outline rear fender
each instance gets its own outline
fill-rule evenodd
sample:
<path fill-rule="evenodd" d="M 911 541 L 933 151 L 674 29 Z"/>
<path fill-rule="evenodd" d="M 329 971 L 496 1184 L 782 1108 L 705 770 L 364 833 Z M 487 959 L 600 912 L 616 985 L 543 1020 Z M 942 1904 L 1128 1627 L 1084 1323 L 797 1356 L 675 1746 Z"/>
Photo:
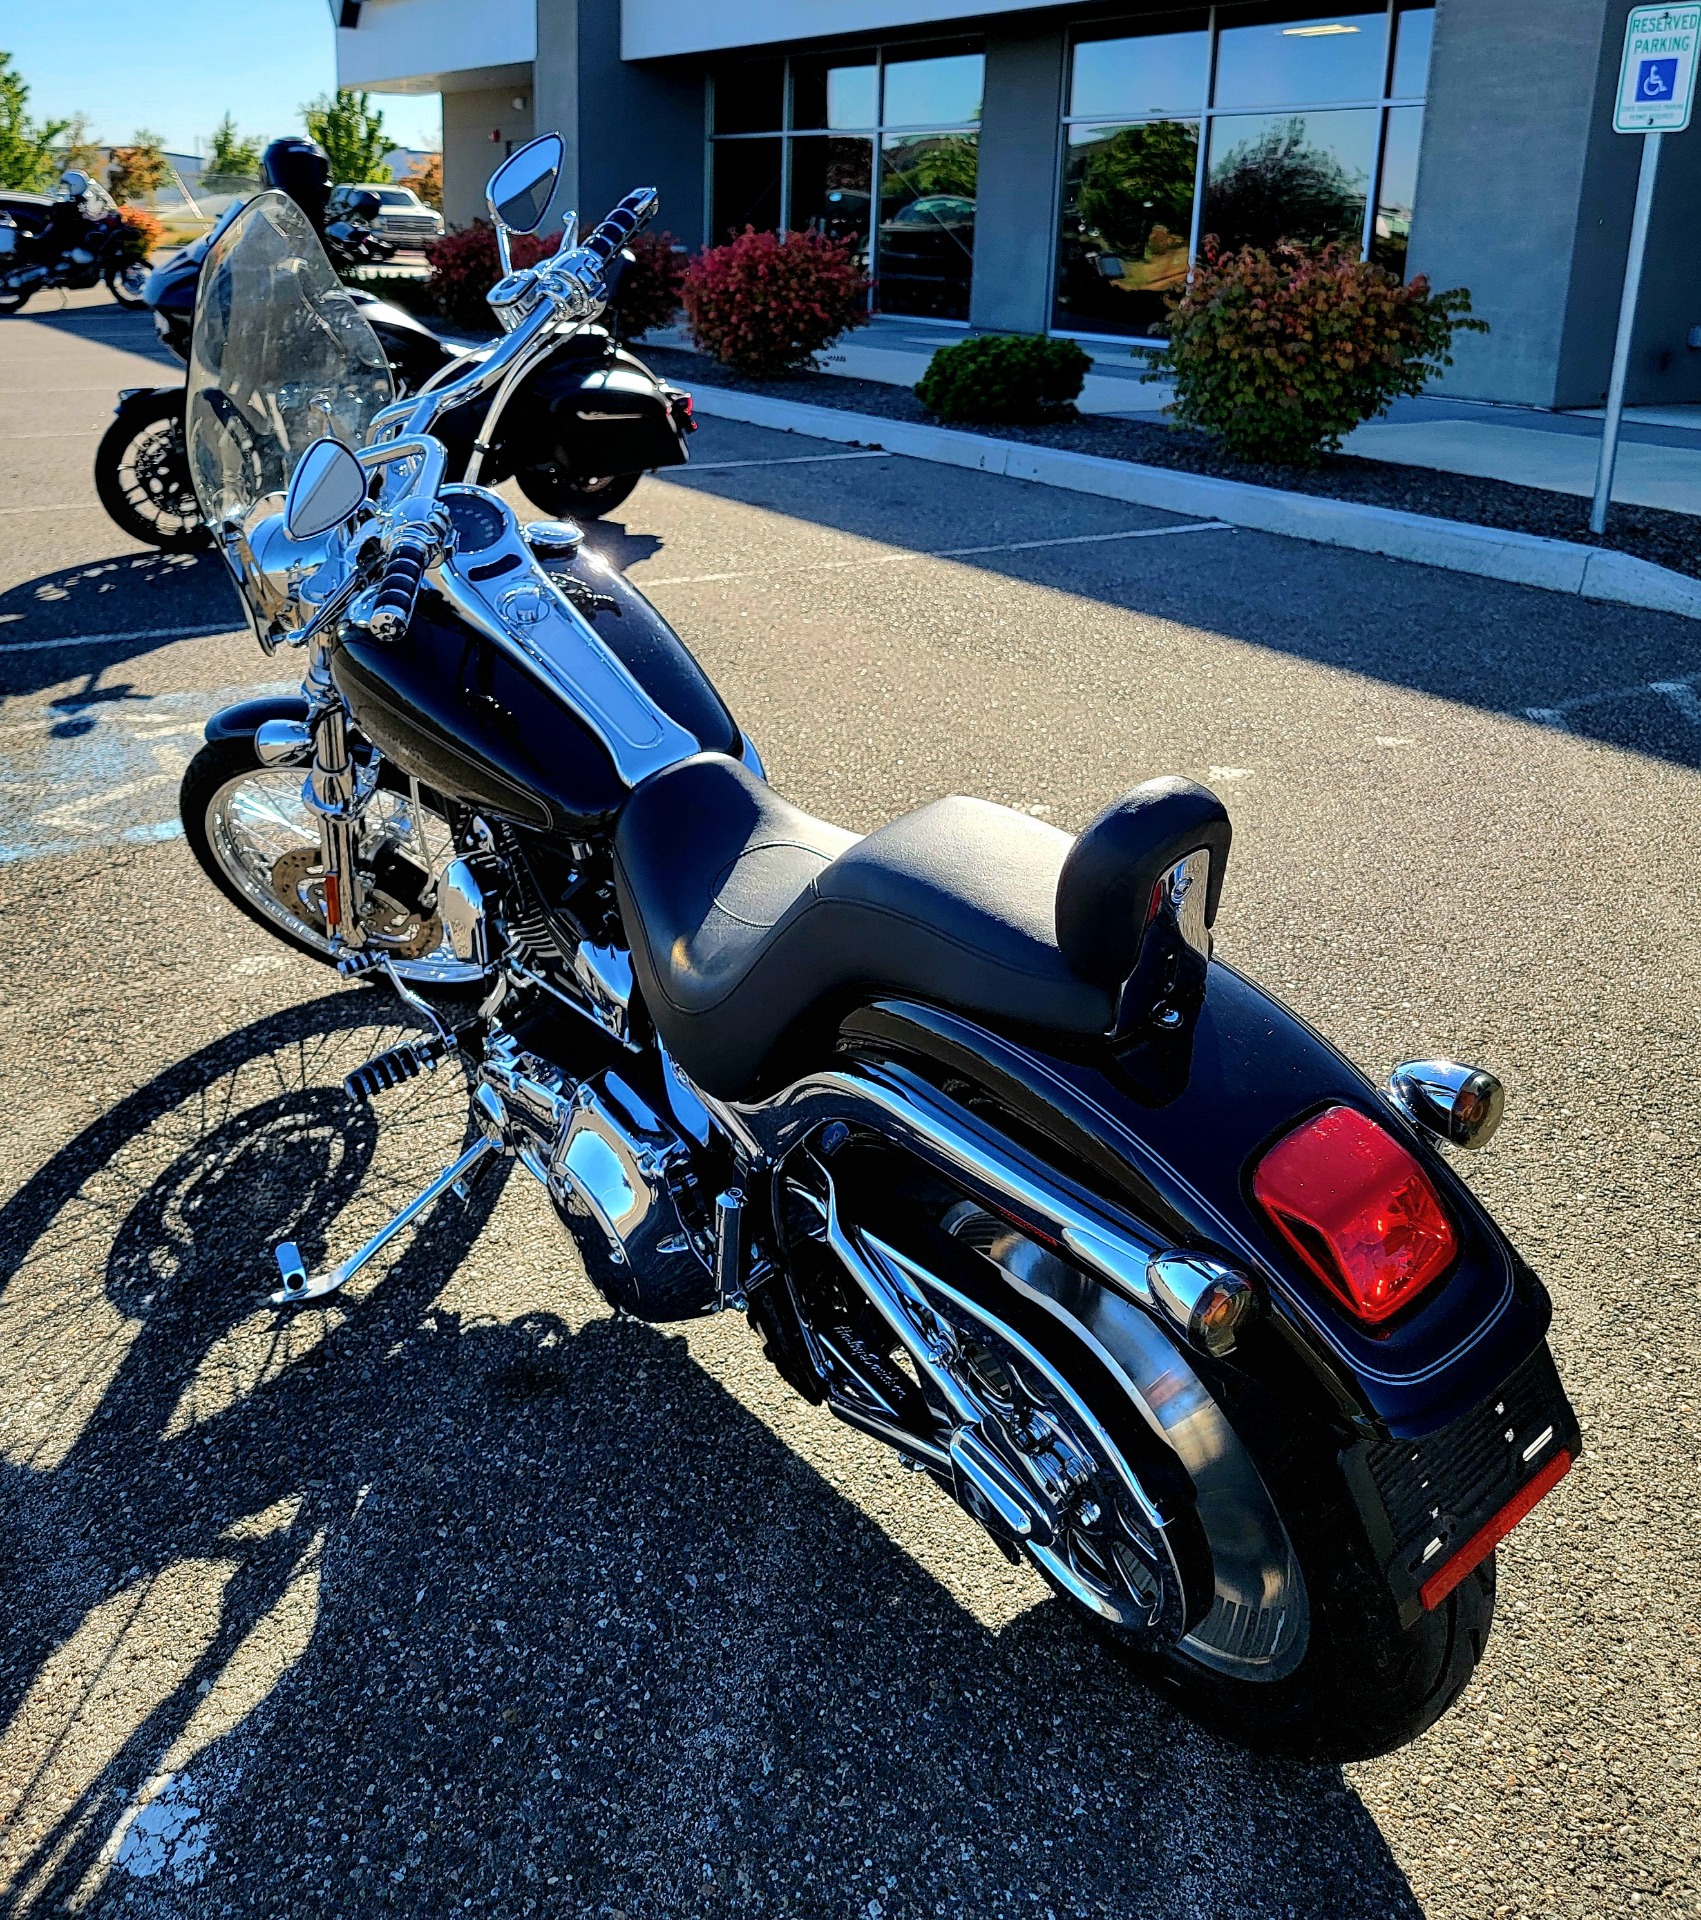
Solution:
<path fill-rule="evenodd" d="M 1073 1058 L 993 1034 L 956 1014 L 911 1003 L 879 1002 L 850 1016 L 840 1033 L 846 1049 L 907 1059 L 940 1085 L 959 1075 L 1002 1111 L 1012 1129 L 1171 1244 L 1210 1249 L 1262 1278 L 1273 1323 L 1326 1399 L 1365 1437 L 1416 1437 L 1438 1429 L 1479 1404 L 1542 1343 L 1552 1315 L 1543 1286 L 1438 1151 L 1358 1071 L 1290 1010 L 1230 968 L 1214 961 L 1185 1076 L 1161 1106 L 1146 1105 L 1109 1053 Z M 1394 1136 L 1423 1164 L 1454 1221 L 1462 1251 L 1450 1276 L 1409 1311 L 1377 1329 L 1357 1324 L 1292 1254 L 1250 1199 L 1250 1172 L 1267 1146 L 1307 1115 L 1337 1102 L 1358 1107 Z"/>

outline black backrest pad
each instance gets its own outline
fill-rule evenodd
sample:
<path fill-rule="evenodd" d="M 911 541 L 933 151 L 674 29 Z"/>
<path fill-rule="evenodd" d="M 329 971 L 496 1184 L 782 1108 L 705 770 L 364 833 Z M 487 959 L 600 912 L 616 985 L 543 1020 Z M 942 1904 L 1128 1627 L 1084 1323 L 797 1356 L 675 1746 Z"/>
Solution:
<path fill-rule="evenodd" d="M 1056 892 L 1056 940 L 1074 972 L 1106 987 L 1118 985 L 1133 972 L 1147 923 L 1153 891 L 1164 872 L 1201 847 L 1211 854 L 1206 900 L 1206 925 L 1214 922 L 1231 839 L 1230 821 L 1222 802 L 1207 787 L 1174 775 L 1142 784 L 1103 810 L 1080 835 L 1064 862 Z"/>

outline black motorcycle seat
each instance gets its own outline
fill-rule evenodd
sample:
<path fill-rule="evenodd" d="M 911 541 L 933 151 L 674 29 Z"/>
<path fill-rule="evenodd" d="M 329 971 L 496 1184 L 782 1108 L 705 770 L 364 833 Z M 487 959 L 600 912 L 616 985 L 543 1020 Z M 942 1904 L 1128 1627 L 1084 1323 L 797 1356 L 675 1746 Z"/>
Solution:
<path fill-rule="evenodd" d="M 718 1098 L 749 1094 L 774 1048 L 800 1018 L 860 994 L 883 991 L 910 994 L 981 1018 L 1085 1036 L 1105 1033 L 1114 1018 L 1114 993 L 1074 972 L 1056 943 L 1055 908 L 1060 873 L 1075 841 L 1041 821 L 988 802 L 957 797 L 938 800 L 861 838 L 796 809 L 731 757 L 705 753 L 651 776 L 630 795 L 616 827 L 615 880 L 637 976 L 662 1039 L 686 1074 Z"/>

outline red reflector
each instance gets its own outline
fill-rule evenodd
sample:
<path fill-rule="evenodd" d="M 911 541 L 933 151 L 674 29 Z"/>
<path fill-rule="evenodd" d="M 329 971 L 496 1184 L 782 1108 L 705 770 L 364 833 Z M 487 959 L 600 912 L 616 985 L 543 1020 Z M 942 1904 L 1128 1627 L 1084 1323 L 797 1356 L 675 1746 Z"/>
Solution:
<path fill-rule="evenodd" d="M 1299 1126 L 1266 1154 L 1253 1177 L 1254 1196 L 1301 1259 L 1360 1320 L 1375 1324 L 1397 1312 L 1448 1268 L 1458 1252 L 1454 1231 L 1423 1168 L 1397 1140 L 1355 1109 L 1337 1105 Z"/>
<path fill-rule="evenodd" d="M 1432 1610 L 1483 1560 L 1565 1475 L 1572 1463 L 1571 1453 L 1559 1453 L 1499 1511 L 1496 1515 L 1439 1568 L 1420 1588 L 1420 1599 L 1425 1610 Z"/>

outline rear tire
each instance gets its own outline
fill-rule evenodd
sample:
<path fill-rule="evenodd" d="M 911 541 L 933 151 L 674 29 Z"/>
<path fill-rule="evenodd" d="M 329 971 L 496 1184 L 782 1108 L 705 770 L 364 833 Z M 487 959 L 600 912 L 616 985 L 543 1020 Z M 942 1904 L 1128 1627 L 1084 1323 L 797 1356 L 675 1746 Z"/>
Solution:
<path fill-rule="evenodd" d="M 627 500 L 643 476 L 642 472 L 596 477 L 570 475 L 553 466 L 524 469 L 515 474 L 519 485 L 539 511 L 554 518 L 595 519 L 615 510 Z"/>
<path fill-rule="evenodd" d="M 1346 1483 L 1333 1458 L 1307 1466 L 1290 1456 L 1257 1461 L 1302 1566 L 1310 1618 L 1306 1649 L 1296 1668 L 1282 1679 L 1254 1682 L 1210 1671 L 1180 1646 L 1157 1654 L 1123 1645 L 1116 1648 L 1147 1681 L 1188 1715 L 1235 1743 L 1312 1762 L 1359 1761 L 1407 1744 L 1436 1722 L 1462 1694 L 1483 1654 L 1493 1619 L 1496 1563 L 1492 1554 L 1437 1607 L 1403 1627 L 1385 1576 L 1374 1558 Z"/>
<path fill-rule="evenodd" d="M 115 524 L 130 537 L 164 552 L 202 551 L 213 544 L 193 491 L 184 432 L 184 395 L 182 389 L 165 389 L 123 408 L 97 447 L 94 474 L 97 496 Z"/>

